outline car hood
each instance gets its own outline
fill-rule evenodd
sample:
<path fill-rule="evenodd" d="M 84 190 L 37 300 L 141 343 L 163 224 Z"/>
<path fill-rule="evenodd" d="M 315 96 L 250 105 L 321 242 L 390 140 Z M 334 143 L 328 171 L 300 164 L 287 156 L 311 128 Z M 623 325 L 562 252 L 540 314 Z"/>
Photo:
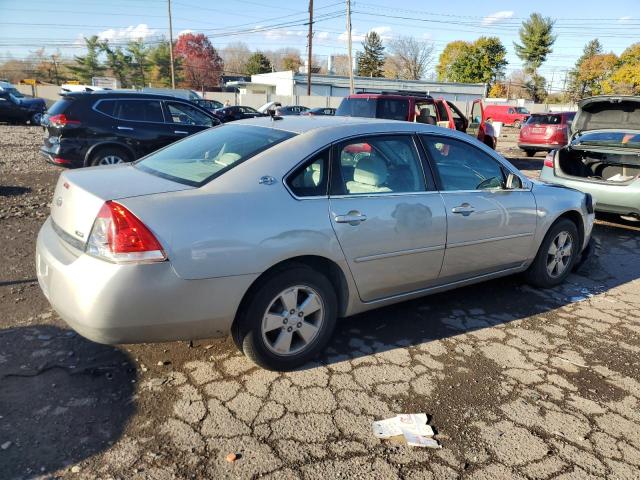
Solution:
<path fill-rule="evenodd" d="M 577 133 L 594 130 L 636 130 L 640 131 L 640 96 L 599 96 L 584 99 L 578 103 L 578 110 L 572 123 L 571 131 L 574 136 Z"/>

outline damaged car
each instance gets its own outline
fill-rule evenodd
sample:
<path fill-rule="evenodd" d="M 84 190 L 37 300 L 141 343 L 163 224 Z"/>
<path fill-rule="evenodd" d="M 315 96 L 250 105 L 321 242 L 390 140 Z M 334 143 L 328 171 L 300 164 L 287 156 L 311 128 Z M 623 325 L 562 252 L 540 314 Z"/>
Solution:
<path fill-rule="evenodd" d="M 640 220 L 640 96 L 600 96 L 584 99 L 579 104 L 577 113 L 572 124 L 570 141 L 567 146 L 551 152 L 546 157 L 540 178 L 544 181 L 569 187 L 592 194 L 596 211 L 617 214 L 625 218 Z"/>

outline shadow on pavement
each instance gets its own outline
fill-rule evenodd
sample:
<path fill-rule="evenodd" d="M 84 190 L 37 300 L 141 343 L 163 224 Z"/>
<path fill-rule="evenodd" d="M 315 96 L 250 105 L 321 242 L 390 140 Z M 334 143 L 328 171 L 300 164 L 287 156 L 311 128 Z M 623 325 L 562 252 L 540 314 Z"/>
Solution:
<path fill-rule="evenodd" d="M 525 284 L 520 276 L 511 276 L 445 292 L 371 311 L 342 320 L 338 324 L 327 354 L 323 354 L 320 361 L 325 364 L 361 357 L 402 347 L 426 343 L 550 312 L 569 304 L 582 301 L 640 277 L 640 248 L 640 236 L 635 229 L 630 229 L 624 224 L 608 225 L 595 224 L 593 236 L 596 244 L 594 255 L 562 284 L 550 290 L 538 290 Z"/>
<path fill-rule="evenodd" d="M 4 197 L 13 196 L 18 196 L 27 193 L 31 192 L 31 188 L 19 186 L 0 186 L 0 196 L 6 196 Z"/>
<path fill-rule="evenodd" d="M 136 370 L 129 357 L 119 349 L 90 342 L 71 331 L 48 325 L 39 325 L 30 327 L 8 328 L 0 332 L 0 478 L 28 478 L 49 473 L 81 461 L 106 449 L 120 438 L 129 418 L 135 413 L 134 395 Z"/>

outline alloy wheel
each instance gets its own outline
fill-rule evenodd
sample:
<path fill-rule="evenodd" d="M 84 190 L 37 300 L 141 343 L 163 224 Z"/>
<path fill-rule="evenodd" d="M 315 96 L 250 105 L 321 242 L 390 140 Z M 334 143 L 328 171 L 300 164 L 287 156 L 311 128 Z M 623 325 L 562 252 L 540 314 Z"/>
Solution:
<path fill-rule="evenodd" d="M 306 349 L 314 342 L 322 328 L 325 317 L 325 308 L 323 300 L 316 290 L 308 286 L 298 285 L 286 289 L 281 292 L 272 300 L 263 317 L 261 328 L 262 337 L 267 348 L 273 353 L 279 356 L 294 355 Z"/>
<path fill-rule="evenodd" d="M 103 157 L 98 161 L 97 165 L 101 166 L 108 165 L 114 165 L 124 163 L 124 160 L 120 157 L 116 155 L 107 155 Z"/>
<path fill-rule="evenodd" d="M 550 277 L 556 278 L 562 275 L 570 265 L 573 255 L 573 238 L 567 231 L 561 231 L 550 244 L 547 255 L 547 271 Z"/>

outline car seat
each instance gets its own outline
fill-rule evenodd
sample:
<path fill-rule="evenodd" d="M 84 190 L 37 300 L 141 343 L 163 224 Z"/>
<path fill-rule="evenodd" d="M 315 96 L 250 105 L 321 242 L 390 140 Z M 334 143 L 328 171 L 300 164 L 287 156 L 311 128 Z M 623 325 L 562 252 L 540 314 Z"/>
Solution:
<path fill-rule="evenodd" d="M 388 178 L 388 169 L 386 163 L 377 154 L 373 153 L 371 155 L 361 158 L 356 164 L 353 175 L 353 180 L 346 183 L 348 193 L 380 193 L 391 192 L 391 189 L 385 185 Z"/>

